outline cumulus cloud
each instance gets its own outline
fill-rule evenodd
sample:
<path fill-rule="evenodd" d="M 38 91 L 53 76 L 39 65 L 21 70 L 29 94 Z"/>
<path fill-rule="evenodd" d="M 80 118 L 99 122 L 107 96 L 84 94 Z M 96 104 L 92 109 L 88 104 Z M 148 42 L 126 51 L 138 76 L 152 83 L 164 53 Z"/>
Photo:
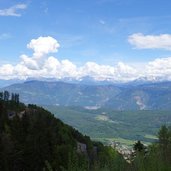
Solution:
<path fill-rule="evenodd" d="M 68 77 L 81 80 L 84 77 L 89 76 L 95 79 L 95 80 L 102 81 L 106 80 L 111 81 L 118 81 L 123 82 L 132 81 L 141 77 L 145 77 L 150 80 L 154 80 L 154 79 L 159 77 L 163 79 L 171 80 L 171 57 L 165 58 L 159 58 L 144 65 L 144 70 L 141 70 L 129 65 L 119 61 L 116 65 L 100 65 L 94 62 L 88 62 L 83 65 L 79 67 L 67 59 L 63 60 L 59 60 L 53 56 L 49 56 L 49 54 L 57 52 L 60 46 L 57 40 L 53 38 L 48 36 L 49 37 L 40 37 L 36 39 L 32 39 L 28 44 L 27 47 L 33 50 L 33 55 L 31 56 L 24 54 L 20 56 L 20 62 L 16 65 L 7 64 L 0 66 L 0 79 L 12 79 L 16 78 L 21 79 L 34 78 L 38 79 L 42 77 L 45 78 L 62 79 Z"/>
<path fill-rule="evenodd" d="M 16 12 L 19 10 L 23 10 L 27 8 L 27 5 L 25 4 L 18 4 L 16 5 L 6 9 L 0 9 L 0 16 L 11 16 L 20 17 L 21 15 L 21 14 Z"/>
<path fill-rule="evenodd" d="M 1 77 L 5 77 L 11 75 L 13 75 L 14 71 L 13 73 L 14 67 L 10 64 L 6 64 L 0 67 L 0 75 Z"/>
<path fill-rule="evenodd" d="M 128 38 L 129 43 L 135 46 L 135 48 L 142 49 L 160 49 L 171 50 L 171 35 L 169 34 L 153 35 L 144 35 L 141 33 L 137 33 L 130 35 Z"/>
<path fill-rule="evenodd" d="M 21 60 L 22 58 L 21 64 L 25 66 L 29 69 L 33 70 L 37 70 L 39 68 L 37 62 L 31 58 L 29 58 L 29 57 L 25 55 L 21 55 Z"/>
<path fill-rule="evenodd" d="M 158 58 L 153 61 L 152 61 L 148 63 L 146 73 L 147 71 L 147 75 L 152 76 L 159 77 L 163 77 L 163 79 L 171 79 L 171 57 L 167 57 L 169 58 Z"/>
<path fill-rule="evenodd" d="M 36 39 L 32 39 L 27 45 L 28 48 L 33 50 L 33 55 L 30 57 L 25 54 L 21 55 L 20 58 L 20 62 L 16 65 L 15 66 L 9 65 L 4 65 L 0 66 L 0 78 L 7 79 L 15 78 L 24 79 L 31 77 L 40 78 L 38 77 L 54 78 L 58 79 L 66 77 L 77 77 L 79 74 L 77 66 L 75 65 L 70 61 L 66 59 L 67 60 L 62 60 L 60 61 L 56 58 L 52 56 L 48 56 L 49 53 L 53 53 L 57 52 L 60 45 L 57 40 L 49 36 L 47 37 L 40 37 Z"/>
<path fill-rule="evenodd" d="M 34 55 L 33 53 L 34 58 L 40 58 L 47 54 L 55 52 L 57 52 L 57 51 L 60 46 L 58 42 L 53 38 L 49 36 L 47 37 L 40 37 L 37 39 L 32 39 L 30 43 L 28 44 L 27 45 L 28 48 L 33 49 L 34 53 Z"/>
<path fill-rule="evenodd" d="M 95 80 L 104 81 L 102 80 L 115 81 L 129 81 L 133 80 L 134 76 L 135 78 L 137 73 L 136 73 L 135 69 L 130 66 L 127 65 L 121 62 L 114 66 L 104 65 L 100 65 L 94 62 L 87 62 L 86 64 L 79 69 L 81 77 L 82 76 L 90 76 L 94 78 Z"/>

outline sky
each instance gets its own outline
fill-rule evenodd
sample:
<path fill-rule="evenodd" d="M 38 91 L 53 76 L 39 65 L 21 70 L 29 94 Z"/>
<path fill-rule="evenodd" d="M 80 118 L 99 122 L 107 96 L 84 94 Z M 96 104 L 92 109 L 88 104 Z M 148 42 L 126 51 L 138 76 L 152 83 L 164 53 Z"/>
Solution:
<path fill-rule="evenodd" d="M 104 80 L 121 81 L 125 82 L 135 80 L 141 78 L 146 78 L 149 80 L 161 79 L 162 80 L 171 80 L 171 11 L 171 0 L 165 0 L 162 1 L 156 0 L 65 0 L 0 0 L 0 79 L 13 79 L 42 78 L 47 78 L 62 79 L 66 77 L 77 79 L 90 76 L 97 80 Z"/>

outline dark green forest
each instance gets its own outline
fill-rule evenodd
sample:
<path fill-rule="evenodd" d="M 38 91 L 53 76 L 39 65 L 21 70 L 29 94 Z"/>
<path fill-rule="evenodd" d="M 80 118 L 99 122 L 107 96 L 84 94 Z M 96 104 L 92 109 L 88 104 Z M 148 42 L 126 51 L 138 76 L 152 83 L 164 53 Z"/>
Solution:
<path fill-rule="evenodd" d="M 126 167 L 126 164 L 122 157 L 114 150 L 110 147 L 106 147 L 102 144 L 98 142 L 91 141 L 89 137 L 80 133 L 75 129 L 65 124 L 50 113 L 42 108 L 35 105 L 25 105 L 19 102 L 19 94 L 11 94 L 6 91 L 1 93 L 0 94 L 0 170 L 7 171 L 18 171 L 23 170 L 27 171 L 52 170 L 71 171 L 90 170 L 98 170 L 112 166 L 113 169 L 117 169 Z M 86 149 L 79 149 L 77 144 L 81 144 Z"/>
<path fill-rule="evenodd" d="M 88 136 L 82 135 L 79 131 L 64 123 L 60 120 L 54 117 L 54 115 L 41 107 L 32 104 L 26 105 L 19 102 L 19 94 L 9 93 L 8 91 L 0 92 L 0 170 L 5 171 L 80 171 L 171 171 L 171 128 L 167 126 L 162 126 L 159 131 L 158 136 L 158 141 L 146 147 L 138 140 L 134 145 L 134 151 L 131 155 L 130 163 L 126 162 L 122 156 L 116 150 L 109 146 L 105 146 L 101 143 L 92 141 Z"/>

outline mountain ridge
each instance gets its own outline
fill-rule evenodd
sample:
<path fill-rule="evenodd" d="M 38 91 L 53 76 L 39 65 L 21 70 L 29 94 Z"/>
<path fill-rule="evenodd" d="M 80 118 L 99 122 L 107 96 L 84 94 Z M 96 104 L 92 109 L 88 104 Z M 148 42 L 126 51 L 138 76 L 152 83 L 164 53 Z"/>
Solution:
<path fill-rule="evenodd" d="M 131 84 L 140 84 L 151 83 L 166 82 L 170 82 L 171 80 L 161 77 L 158 76 L 154 77 L 155 76 L 149 77 L 144 77 L 146 76 L 141 77 L 131 80 L 124 81 L 111 79 L 111 78 L 98 79 L 94 77 L 90 76 L 85 76 L 77 78 L 72 77 L 56 78 L 38 77 L 29 77 L 25 79 L 18 79 L 20 78 L 12 79 L 0 79 L 0 87 L 2 87 L 17 83 L 22 83 L 32 81 L 37 81 L 54 82 L 58 82 L 72 83 L 76 84 L 91 85 L 105 85 L 112 84 L 116 85 Z"/>
<path fill-rule="evenodd" d="M 8 86 L 0 89 L 2 91 L 7 90 L 12 92 L 19 93 L 22 101 L 26 103 L 32 103 L 42 105 L 51 105 L 70 106 L 95 107 L 105 107 L 112 108 L 118 110 L 141 110 L 145 109 L 149 110 L 166 109 L 171 109 L 171 82 L 167 81 L 163 82 L 157 82 L 151 83 L 147 82 L 140 84 L 128 83 L 130 84 L 118 84 L 96 85 L 91 85 L 72 83 L 68 83 L 60 81 L 43 81 L 33 80 L 31 81 L 27 81 L 23 83 L 19 83 Z"/>

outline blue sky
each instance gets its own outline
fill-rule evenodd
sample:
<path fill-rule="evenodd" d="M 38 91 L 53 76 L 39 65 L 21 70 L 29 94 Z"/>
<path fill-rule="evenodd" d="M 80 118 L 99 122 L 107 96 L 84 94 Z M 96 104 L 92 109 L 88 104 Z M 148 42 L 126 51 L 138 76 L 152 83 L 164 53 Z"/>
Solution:
<path fill-rule="evenodd" d="M 2 68 L 5 65 L 11 64 L 13 74 L 18 74 L 15 68 L 17 65 L 23 63 L 21 55 L 25 54 L 29 58 L 34 59 L 33 50 L 35 48 L 30 49 L 26 46 L 31 42 L 32 39 L 37 39 L 40 37 L 51 37 L 56 40 L 60 45 L 57 53 L 53 53 L 49 52 L 48 55 L 52 55 L 60 62 L 67 60 L 77 67 L 83 67 L 89 62 L 93 62 L 93 64 L 97 64 L 97 70 L 101 70 L 99 72 L 91 71 L 87 75 L 93 74 L 97 75 L 103 73 L 102 71 L 107 72 L 108 70 L 103 69 L 102 65 L 111 66 L 118 72 L 112 70 L 114 76 L 120 72 L 122 77 L 122 67 L 118 69 L 118 64 L 125 64 L 126 66 L 135 67 L 144 66 L 149 68 L 151 64 L 148 62 L 152 62 L 152 68 L 150 73 L 140 73 L 140 70 L 133 75 L 144 76 L 154 76 L 169 75 L 170 73 L 171 66 L 163 66 L 167 69 L 166 73 L 158 73 L 161 68 L 157 66 L 166 64 L 170 61 L 171 45 L 171 15 L 170 11 L 171 7 L 171 1 L 169 0 L 158 1 L 150 0 L 63 0 L 19 0 L 1 0 L 0 4 L 0 75 L 2 79 L 6 75 L 2 73 L 8 71 L 10 66 Z M 126 77 L 131 77 L 129 71 Z M 128 72 L 124 70 L 124 75 Z M 39 66 L 36 70 L 40 70 Z M 66 77 L 64 73 L 62 77 Z M 75 74 L 80 78 L 79 74 Z"/>

